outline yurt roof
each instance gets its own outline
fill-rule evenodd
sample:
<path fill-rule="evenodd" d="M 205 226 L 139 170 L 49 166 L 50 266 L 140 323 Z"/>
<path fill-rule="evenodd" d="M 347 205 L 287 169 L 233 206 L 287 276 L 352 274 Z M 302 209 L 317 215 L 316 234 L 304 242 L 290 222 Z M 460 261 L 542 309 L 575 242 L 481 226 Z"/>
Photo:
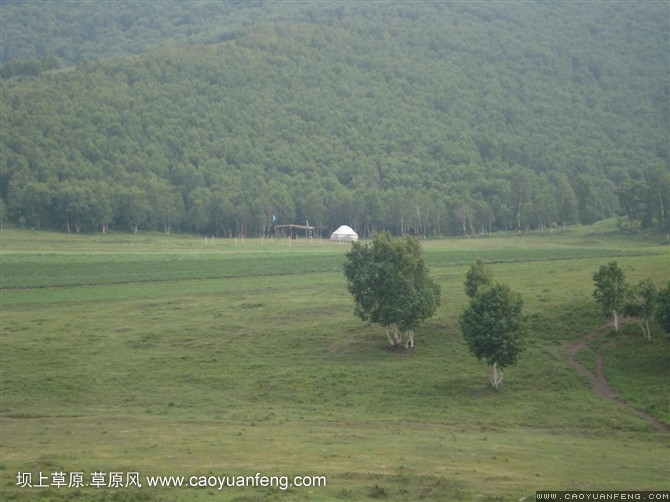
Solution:
<path fill-rule="evenodd" d="M 343 225 L 338 228 L 333 234 L 344 235 L 357 235 L 357 233 L 350 227 L 346 225 Z"/>

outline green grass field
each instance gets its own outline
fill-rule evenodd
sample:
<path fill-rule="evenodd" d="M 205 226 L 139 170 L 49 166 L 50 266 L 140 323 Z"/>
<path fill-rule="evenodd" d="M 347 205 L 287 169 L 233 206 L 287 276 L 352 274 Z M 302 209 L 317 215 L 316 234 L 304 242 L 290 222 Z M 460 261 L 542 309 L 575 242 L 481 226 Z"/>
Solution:
<path fill-rule="evenodd" d="M 426 259 L 442 290 L 442 307 L 417 332 L 415 350 L 390 351 L 381 328 L 357 321 L 341 269 L 348 246 L 318 240 L 220 239 L 154 235 L 74 235 L 6 229 L 1 231 L 0 346 L 1 383 L 0 500 L 511 500 L 534 499 L 536 490 L 670 490 L 670 436 L 626 407 L 595 394 L 589 381 L 567 364 L 566 347 L 607 324 L 594 301 L 592 275 L 600 265 L 616 259 L 631 284 L 648 277 L 661 286 L 670 281 L 670 247 L 659 245 L 660 239 L 625 236 L 599 226 L 550 234 L 422 241 Z M 462 287 L 468 265 L 478 257 L 490 263 L 496 278 L 521 293 L 532 325 L 528 345 L 517 366 L 506 370 L 501 391 L 489 387 L 486 367 L 469 354 L 458 328 L 458 316 L 467 300 Z M 654 324 L 652 343 L 645 343 L 636 324 L 629 324 L 602 349 L 605 375 L 621 400 L 669 425 L 670 342 Z M 167 476 L 326 476 L 326 487 L 186 487 L 142 488 L 69 487 L 17 487 L 18 472 L 31 472 L 33 485 L 53 482 L 53 473 L 82 472 L 87 484 L 94 472 Z M 578 356 L 585 366 L 592 366 L 597 345 L 588 344 Z"/>

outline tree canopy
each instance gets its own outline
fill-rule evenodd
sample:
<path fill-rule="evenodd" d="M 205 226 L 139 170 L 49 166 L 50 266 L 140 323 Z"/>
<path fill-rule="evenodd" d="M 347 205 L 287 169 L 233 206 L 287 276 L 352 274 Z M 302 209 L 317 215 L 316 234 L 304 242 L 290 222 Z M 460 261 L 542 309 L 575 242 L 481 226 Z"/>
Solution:
<path fill-rule="evenodd" d="M 497 389 L 502 382 L 503 368 L 516 364 L 519 355 L 523 349 L 525 336 L 527 330 L 525 317 L 522 312 L 523 301 L 520 295 L 510 289 L 507 285 L 497 283 L 488 287 L 479 288 L 460 316 L 460 325 L 469 350 L 478 359 L 484 359 L 488 365 L 492 367 L 491 385 Z"/>
<path fill-rule="evenodd" d="M 354 300 L 356 315 L 363 320 L 379 324 L 385 328 L 391 346 L 399 346 L 402 342 L 402 332 L 406 333 L 406 347 L 414 345 L 414 331 L 422 321 L 432 316 L 440 302 L 440 288 L 429 276 L 427 267 L 423 258 L 419 242 L 411 236 L 394 240 L 388 232 L 379 232 L 373 238 L 371 244 L 353 243 L 344 263 L 344 272 L 347 279 L 347 288 Z"/>
<path fill-rule="evenodd" d="M 466 295 L 472 299 L 479 289 L 490 286 L 493 276 L 491 269 L 486 266 L 479 258 L 471 265 L 470 268 L 466 274 L 466 279 L 464 283 Z"/>
<path fill-rule="evenodd" d="M 303 3 L 299 2 L 154 2 L 2 2 L 0 22 L 2 37 L 0 194 L 8 221 L 31 227 L 50 226 L 72 231 L 142 230 L 183 231 L 224 235 L 268 235 L 273 214 L 280 224 L 309 222 L 324 234 L 347 222 L 364 238 L 383 228 L 397 235 L 472 235 L 495 230 L 540 231 L 619 214 L 634 227 L 669 231 L 670 179 L 667 133 L 669 128 L 668 43 L 667 8 L 663 2 L 516 2 L 477 4 L 462 2 Z"/>
<path fill-rule="evenodd" d="M 638 319 L 645 340 L 651 342 L 651 332 L 649 324 L 649 320 L 654 317 L 658 296 L 657 288 L 651 279 L 646 279 L 638 283 L 635 287 L 631 288 L 631 291 L 623 306 L 623 314 Z"/>
<path fill-rule="evenodd" d="M 605 316 L 613 316 L 615 331 L 619 330 L 618 316 L 628 297 L 630 287 L 626 281 L 624 272 L 618 265 L 616 261 L 600 266 L 599 271 L 593 274 L 593 279 L 595 286 L 593 296 L 600 305 Z"/>
<path fill-rule="evenodd" d="M 657 306 L 655 313 L 655 318 L 661 326 L 665 333 L 670 334 L 670 282 L 664 287 L 659 290 L 656 298 Z"/>

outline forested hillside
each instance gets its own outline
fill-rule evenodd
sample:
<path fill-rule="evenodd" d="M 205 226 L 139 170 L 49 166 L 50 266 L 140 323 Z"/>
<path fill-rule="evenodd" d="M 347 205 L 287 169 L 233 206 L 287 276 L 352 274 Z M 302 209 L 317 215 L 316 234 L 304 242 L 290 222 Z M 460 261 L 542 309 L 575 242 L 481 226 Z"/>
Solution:
<path fill-rule="evenodd" d="M 71 231 L 140 231 L 148 229 L 230 235 L 268 235 L 274 223 L 310 223 L 324 236 L 341 224 L 349 224 L 365 236 L 380 228 L 420 235 L 473 234 L 500 229 L 525 231 L 592 221 L 618 213 L 629 226 L 668 231 L 670 203 L 669 132 L 669 22 L 667 2 L 372 3 L 278 2 L 121 2 L 112 21 L 97 16 L 84 23 L 79 2 L 45 2 L 43 15 L 30 17 L 34 2 L 2 2 L 1 193 L 2 219 L 30 227 L 53 226 Z M 9 43 L 5 25 L 10 18 L 24 20 Z M 93 2 L 104 10 L 111 2 Z"/>
<path fill-rule="evenodd" d="M 0 30 L 2 34 L 0 60 L 8 73 L 32 68 L 27 63 L 43 63 L 69 66 L 82 62 L 142 53 L 154 48 L 199 43 L 216 43 L 231 37 L 237 28 L 254 23 L 261 19 L 275 18 L 288 15 L 295 10 L 289 2 L 280 3 L 249 0 L 226 1 L 216 0 L 165 0 L 136 2 L 124 0 L 0 0 Z"/>

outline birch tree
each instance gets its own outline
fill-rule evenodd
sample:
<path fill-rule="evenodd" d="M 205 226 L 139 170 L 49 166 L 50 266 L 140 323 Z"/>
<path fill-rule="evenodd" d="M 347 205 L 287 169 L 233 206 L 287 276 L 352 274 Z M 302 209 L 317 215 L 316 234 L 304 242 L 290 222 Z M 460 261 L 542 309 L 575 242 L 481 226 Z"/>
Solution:
<path fill-rule="evenodd" d="M 659 164 L 649 169 L 646 176 L 648 189 L 649 189 L 646 200 L 646 208 L 643 222 L 644 226 L 652 226 L 652 221 L 656 221 L 659 229 L 664 233 L 666 241 L 670 241 L 670 173 L 665 166 Z"/>
<path fill-rule="evenodd" d="M 651 334 L 649 325 L 649 321 L 653 316 L 657 300 L 657 290 L 655 285 L 649 278 L 640 282 L 637 286 L 632 289 L 631 293 L 623 307 L 623 314 L 636 318 L 639 322 L 645 341 L 651 342 Z"/>
<path fill-rule="evenodd" d="M 516 364 L 518 356 L 522 351 L 527 330 L 525 317 L 522 312 L 523 306 L 523 301 L 520 295 L 512 290 L 506 285 L 497 283 L 491 287 L 479 289 L 471 299 L 469 306 L 462 313 L 460 319 L 460 326 L 470 352 L 479 360 L 484 359 L 491 369 L 490 382 L 494 389 L 498 389 L 502 382 L 504 368 Z"/>
<path fill-rule="evenodd" d="M 594 273 L 593 278 L 595 284 L 594 297 L 602 307 L 605 316 L 613 315 L 615 332 L 619 331 L 618 313 L 625 302 L 629 288 L 626 282 L 623 270 L 619 268 L 617 262 L 615 261 L 605 265 L 601 266 L 598 272 Z"/>
<path fill-rule="evenodd" d="M 414 347 L 414 331 L 422 321 L 432 316 L 440 302 L 440 288 L 428 275 L 429 270 L 424 261 L 419 243 L 415 238 L 409 236 L 399 239 L 393 240 L 388 232 L 376 233 L 371 244 L 353 243 L 344 263 L 344 272 L 347 279 L 347 288 L 353 297 L 355 305 L 355 313 L 361 320 L 379 324 L 385 329 L 388 340 L 392 347 L 400 347 L 403 343 L 403 334 L 405 335 L 404 348 Z"/>
<path fill-rule="evenodd" d="M 670 333 L 670 282 L 668 282 L 667 286 L 659 290 L 657 294 L 657 303 L 655 315 L 655 319 L 666 333 Z"/>

